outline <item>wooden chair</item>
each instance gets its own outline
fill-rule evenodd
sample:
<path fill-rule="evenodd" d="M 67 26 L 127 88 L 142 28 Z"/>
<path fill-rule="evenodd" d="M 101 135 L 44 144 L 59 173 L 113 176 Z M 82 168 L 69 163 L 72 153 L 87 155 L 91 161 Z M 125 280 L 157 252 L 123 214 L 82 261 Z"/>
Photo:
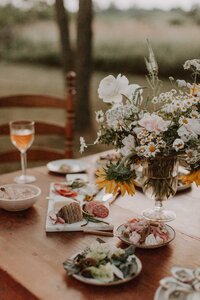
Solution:
<path fill-rule="evenodd" d="M 75 117 L 74 109 L 75 87 L 75 72 L 69 72 L 67 76 L 67 90 L 66 99 L 43 95 L 16 95 L 0 97 L 0 108 L 9 108 L 13 109 L 18 108 L 42 108 L 40 109 L 50 108 L 54 110 L 61 109 L 65 110 L 66 120 L 64 126 L 58 125 L 54 123 L 50 122 L 46 122 L 40 121 L 35 122 L 35 131 L 36 135 L 56 135 L 63 136 L 65 147 L 63 151 L 57 149 L 44 147 L 34 147 L 34 143 L 28 151 L 28 161 L 45 161 L 57 159 L 68 158 L 73 158 L 74 125 Z M 0 162 L 16 161 L 19 160 L 19 151 L 14 149 L 4 152 L 0 152 Z M 0 135 L 9 135 L 9 123 L 5 124 L 0 124 Z M 22 119 L 27 119 L 23 117 Z"/>

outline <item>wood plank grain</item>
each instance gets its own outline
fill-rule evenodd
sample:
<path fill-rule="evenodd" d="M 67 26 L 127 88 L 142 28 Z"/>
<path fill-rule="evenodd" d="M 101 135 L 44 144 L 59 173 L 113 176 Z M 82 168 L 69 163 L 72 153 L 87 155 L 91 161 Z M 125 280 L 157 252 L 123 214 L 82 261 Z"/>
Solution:
<path fill-rule="evenodd" d="M 3 300 L 14 300 L 12 299 L 19 300 L 26 300 L 24 299 L 33 300 L 37 300 L 38 298 L 30 293 L 29 291 L 24 288 L 18 283 L 11 278 L 4 270 L 3 272 L 0 268 L 0 299 Z M 16 292 L 17 290 L 17 294 Z"/>
<path fill-rule="evenodd" d="M 2 96 L 0 98 L 0 107 L 38 107 L 43 108 L 47 107 L 58 108 L 65 108 L 65 103 L 62 98 L 57 97 L 53 96 L 43 95 L 38 95 L 22 94 L 18 94 L 20 95 Z"/>
<path fill-rule="evenodd" d="M 175 240 L 167 246 L 162 248 L 151 250 L 136 249 L 136 255 L 142 260 L 143 268 L 141 274 L 134 280 L 124 285 L 120 286 L 104 288 L 85 285 L 67 276 L 62 266 L 63 261 L 93 242 L 96 237 L 78 232 L 68 233 L 45 233 L 45 222 L 47 207 L 47 197 L 50 183 L 54 181 L 63 181 L 64 177 L 48 173 L 47 167 L 40 167 L 29 170 L 29 172 L 36 176 L 37 180 L 36 184 L 42 189 L 42 194 L 38 202 L 30 209 L 23 212 L 13 213 L 0 210 L 0 252 L 1 254 L 0 265 L 1 274 L 8 274 L 12 284 L 16 287 L 16 296 L 22 288 L 28 291 L 32 295 L 39 299 L 53 299 L 102 300 L 106 298 L 116 300 L 120 299 L 131 300 L 151 300 L 159 284 L 159 280 L 166 276 L 170 276 L 170 270 L 172 266 L 176 265 L 188 267 L 196 267 L 200 265 L 200 258 L 199 254 L 200 244 L 200 223 L 196 217 L 200 207 L 198 199 L 198 190 L 193 188 L 189 197 L 187 193 L 175 197 L 175 207 L 180 210 L 181 214 L 192 216 L 192 218 L 188 217 L 183 226 L 181 225 L 184 221 L 180 215 L 174 225 L 177 229 L 177 234 Z M 149 204 L 144 198 L 143 193 L 139 192 L 135 198 L 119 198 L 111 207 L 111 212 L 115 228 L 128 219 L 136 215 L 141 208 Z M 94 162 L 98 156 L 91 156 L 84 159 L 90 162 L 90 175 L 94 180 Z M 0 176 L 0 183 L 12 182 L 13 178 L 17 173 L 12 173 Z M 114 244 L 125 246 L 116 238 L 104 237 L 102 238 Z M 182 203 L 188 207 L 185 213 Z M 2 275 L 1 279 L 6 282 L 6 276 Z M 8 295 L 12 295 L 12 291 L 8 291 Z"/>

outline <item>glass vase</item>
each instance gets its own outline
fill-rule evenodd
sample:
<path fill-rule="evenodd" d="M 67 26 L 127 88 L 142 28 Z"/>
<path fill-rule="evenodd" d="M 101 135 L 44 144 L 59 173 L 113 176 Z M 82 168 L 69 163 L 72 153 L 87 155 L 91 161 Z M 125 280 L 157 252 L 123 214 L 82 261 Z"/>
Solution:
<path fill-rule="evenodd" d="M 173 157 L 168 157 L 159 157 L 151 159 L 148 159 L 143 162 L 143 172 L 142 181 L 143 191 L 147 198 L 155 201 L 155 207 L 151 209 L 147 209 L 142 212 L 142 214 L 146 219 L 154 221 L 158 221 L 167 222 L 171 221 L 175 219 L 176 215 L 173 211 L 165 210 L 163 207 L 163 202 L 168 199 L 174 196 L 177 190 L 178 180 L 178 161 L 177 157 L 171 156 Z"/>

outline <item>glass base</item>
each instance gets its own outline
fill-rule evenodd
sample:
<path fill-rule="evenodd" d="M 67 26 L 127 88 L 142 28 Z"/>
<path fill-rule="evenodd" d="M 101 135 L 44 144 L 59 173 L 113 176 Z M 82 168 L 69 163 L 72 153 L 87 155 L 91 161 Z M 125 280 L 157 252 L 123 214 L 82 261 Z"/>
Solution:
<path fill-rule="evenodd" d="M 142 215 L 145 219 L 158 222 L 168 222 L 172 221 L 176 218 L 176 214 L 172 211 L 163 209 L 159 209 L 156 208 L 152 209 L 147 209 L 143 211 L 142 210 Z"/>
<path fill-rule="evenodd" d="M 21 175 L 14 178 L 14 180 L 15 182 L 20 184 L 31 183 L 35 181 L 36 181 L 36 180 L 35 176 L 29 175 Z"/>

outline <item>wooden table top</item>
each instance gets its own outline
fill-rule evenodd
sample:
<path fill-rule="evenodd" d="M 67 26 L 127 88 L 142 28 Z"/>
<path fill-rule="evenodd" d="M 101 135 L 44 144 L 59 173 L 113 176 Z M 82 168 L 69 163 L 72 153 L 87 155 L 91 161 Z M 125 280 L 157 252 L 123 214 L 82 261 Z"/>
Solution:
<path fill-rule="evenodd" d="M 100 300 L 106 297 L 113 300 L 118 299 L 129 300 L 152 300 L 159 284 L 159 280 L 166 276 L 170 276 L 170 268 L 175 265 L 190 267 L 200 266 L 200 202 L 199 191 L 195 186 L 190 190 L 178 194 L 172 199 L 166 201 L 165 205 L 177 213 L 177 219 L 170 224 L 176 231 L 176 239 L 166 247 L 150 250 L 136 249 L 136 255 L 141 259 L 143 266 L 141 274 L 135 279 L 123 285 L 103 288 L 87 285 L 67 276 L 62 263 L 77 251 L 81 250 L 95 240 L 97 236 L 79 232 L 71 232 L 45 233 L 45 226 L 47 207 L 47 198 L 50 182 L 63 181 L 64 177 L 48 173 L 46 166 L 28 170 L 37 178 L 36 184 L 42 189 L 42 194 L 39 200 L 33 207 L 26 211 L 14 213 L 5 211 L 0 209 L 0 300 L 30 300 L 34 299 L 55 300 L 70 299 L 83 300 Z M 135 197 L 118 198 L 111 207 L 111 212 L 115 227 L 139 213 L 145 208 L 153 206 L 153 202 L 147 200 L 141 191 L 137 191 Z M 0 184 L 12 183 L 14 177 L 17 173 L 11 173 L 0 176 Z M 94 155 L 83 158 L 90 163 L 89 176 L 93 177 L 93 167 L 98 155 Z M 118 238 L 102 238 L 114 244 L 120 244 Z"/>

